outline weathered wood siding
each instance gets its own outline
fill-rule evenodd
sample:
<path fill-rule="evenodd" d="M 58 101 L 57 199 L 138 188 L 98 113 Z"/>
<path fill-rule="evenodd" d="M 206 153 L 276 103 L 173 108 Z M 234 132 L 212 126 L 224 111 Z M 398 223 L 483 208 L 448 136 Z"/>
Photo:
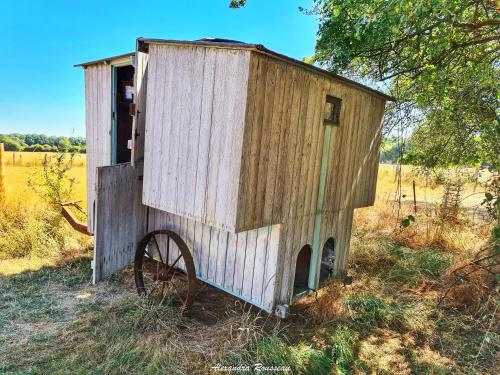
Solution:
<path fill-rule="evenodd" d="M 353 85 L 255 51 L 188 45 L 149 44 L 149 54 L 138 52 L 136 60 L 136 113 L 134 124 L 133 162 L 136 171 L 107 172 L 108 168 L 102 168 L 99 186 L 98 211 L 99 229 L 96 234 L 96 280 L 129 263 L 134 255 L 129 245 L 144 234 L 145 229 L 130 230 L 122 239 L 119 234 L 123 230 L 112 217 L 129 201 L 138 214 L 123 225 L 139 227 L 143 208 L 140 201 L 149 206 L 148 231 L 163 228 L 172 229 L 181 235 L 192 251 L 199 278 L 269 311 L 278 303 L 288 303 L 292 297 L 297 254 L 304 245 L 319 241 L 319 256 L 311 261 L 319 276 L 321 250 L 329 237 L 336 241 L 335 275 L 342 275 L 346 269 L 353 213 L 355 208 L 371 205 L 374 201 L 382 118 L 385 104 L 384 98 Z M 89 187 L 95 186 L 95 167 L 111 163 L 111 93 L 110 66 L 100 64 L 86 69 L 86 88 L 89 149 Z M 341 125 L 325 132 L 323 117 L 326 95 L 342 98 Z M 324 198 L 319 190 L 320 180 L 325 182 Z M 144 162 L 144 182 L 138 183 Z M 90 188 L 89 207 L 94 198 Z M 128 211 L 118 215 L 134 215 Z"/>
<path fill-rule="evenodd" d="M 143 202 L 149 206 L 199 221 L 221 229 L 234 231 L 244 125 L 250 52 L 246 51 L 188 46 L 157 45 L 152 44 L 149 49 L 144 172 L 144 185 Z"/>
<path fill-rule="evenodd" d="M 86 148 L 87 170 L 87 206 L 88 216 L 87 223 L 89 232 L 94 233 L 95 194 L 96 178 L 96 167 L 103 166 L 111 164 L 111 114 L 112 110 L 111 97 L 111 65 L 104 63 L 87 66 L 84 71 L 85 79 L 85 106 L 86 128 Z"/>
<path fill-rule="evenodd" d="M 248 94 L 237 215 L 236 231 L 245 230 L 285 222 L 313 214 L 316 206 L 324 129 L 323 118 L 326 94 L 342 98 L 341 123 L 339 127 L 334 127 L 332 133 L 326 187 L 325 209 L 336 211 L 369 205 L 373 203 L 378 162 L 381 120 L 385 103 L 384 99 L 344 82 L 313 73 L 300 67 L 257 53 L 252 53 L 250 68 Z M 302 232 L 308 227 L 305 223 Z"/>
<path fill-rule="evenodd" d="M 280 239 L 278 258 L 281 260 L 276 271 L 278 277 L 276 289 L 276 297 L 277 303 L 285 304 L 290 303 L 293 295 L 295 271 L 297 256 L 302 247 L 307 244 L 312 245 L 313 229 L 311 225 L 304 233 L 303 227 L 313 219 L 312 215 L 283 224 Z M 347 256 L 349 248 L 351 233 L 353 213 L 354 209 L 351 208 L 338 211 L 323 212 L 320 239 L 319 257 L 311 260 L 317 270 L 317 276 L 319 277 L 321 254 L 323 247 L 329 238 L 335 239 L 335 253 L 334 276 L 343 276 L 347 265 Z"/>
<path fill-rule="evenodd" d="M 146 223 L 146 207 L 142 205 L 141 199 L 142 195 L 142 182 L 139 178 L 138 170 L 132 167 L 130 163 L 97 168 L 96 217 L 96 226 L 94 244 L 93 283 L 97 282 L 128 265 L 133 261 L 137 243 L 145 235 Z"/>
<path fill-rule="evenodd" d="M 134 102 L 136 106 L 136 111 L 133 119 L 132 142 L 131 161 L 133 166 L 143 171 L 144 161 L 144 147 L 145 135 L 146 113 L 147 91 L 147 80 L 148 58 L 148 54 L 143 52 L 137 51 L 135 55 L 135 70 L 134 83 L 135 93 Z"/>
<path fill-rule="evenodd" d="M 275 305 L 277 277 L 276 272 L 278 261 L 278 246 L 280 241 L 281 225 L 276 225 L 238 233 L 237 234 L 226 231 L 180 216 L 153 209 L 149 209 L 148 231 L 159 229 L 169 229 L 178 233 L 187 244 L 192 253 L 198 278 L 271 312 Z M 171 260 L 177 257 L 175 246 L 170 245 Z M 159 246 L 166 248 L 163 244 Z"/>
<path fill-rule="evenodd" d="M 258 53 L 252 53 L 250 65 L 248 96 L 239 188 L 236 231 L 282 223 L 279 250 L 277 300 L 281 303 L 288 303 L 292 296 L 297 254 L 305 244 L 312 245 L 315 220 L 317 210 L 322 153 L 325 142 L 325 128 L 323 117 L 326 95 L 331 95 L 342 99 L 340 126 L 331 128 L 329 133 L 324 196 L 321 212 L 318 258 L 312 259 L 318 280 L 322 248 L 328 238 L 333 237 L 336 243 L 335 275 L 342 275 L 346 270 L 353 212 L 355 208 L 373 204 L 377 171 L 382 117 L 385 105 L 385 100 L 347 83 L 321 75 Z"/>

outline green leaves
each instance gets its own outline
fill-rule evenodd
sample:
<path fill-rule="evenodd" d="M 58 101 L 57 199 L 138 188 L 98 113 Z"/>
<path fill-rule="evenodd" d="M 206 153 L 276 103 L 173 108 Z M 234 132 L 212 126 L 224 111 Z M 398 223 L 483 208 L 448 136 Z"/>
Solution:
<path fill-rule="evenodd" d="M 500 163 L 500 154 L 497 150 L 500 143 L 500 123 L 497 111 L 500 106 L 500 75 L 499 66 L 496 62 L 500 56 L 500 16 L 495 1 L 423 0 L 397 0 L 389 2 L 384 0 L 315 0 L 315 9 L 320 21 L 314 60 L 325 68 L 344 74 L 376 80 L 386 80 L 390 85 L 389 91 L 400 100 L 400 104 L 390 107 L 386 116 L 386 124 L 389 129 L 395 126 L 416 130 L 411 142 L 412 162 L 427 166 L 440 166 L 453 164 L 468 165 L 486 162 L 496 168 Z"/>
<path fill-rule="evenodd" d="M 408 215 L 405 219 L 401 220 L 401 226 L 402 228 L 406 228 L 410 226 L 412 222 L 415 222 L 415 217 L 412 215 Z"/>

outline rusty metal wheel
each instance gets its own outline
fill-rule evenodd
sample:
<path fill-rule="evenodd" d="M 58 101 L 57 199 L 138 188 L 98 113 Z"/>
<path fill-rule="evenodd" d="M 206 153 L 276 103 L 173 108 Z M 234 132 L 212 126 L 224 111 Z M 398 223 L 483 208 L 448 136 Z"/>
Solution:
<path fill-rule="evenodd" d="M 183 312 L 189 309 L 192 305 L 194 300 L 196 284 L 196 277 L 193 259 L 187 245 L 178 234 L 169 230 L 159 230 L 148 233 L 139 243 L 136 250 L 134 268 L 136 286 L 139 295 L 154 298 L 158 298 L 162 301 L 170 297 L 172 304 L 180 307 Z"/>

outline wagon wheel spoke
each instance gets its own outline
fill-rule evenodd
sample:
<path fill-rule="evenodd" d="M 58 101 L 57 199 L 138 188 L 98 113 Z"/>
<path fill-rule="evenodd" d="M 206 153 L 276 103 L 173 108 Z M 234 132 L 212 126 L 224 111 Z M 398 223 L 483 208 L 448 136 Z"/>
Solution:
<path fill-rule="evenodd" d="M 166 241 L 167 245 L 166 260 L 167 264 L 169 260 L 170 250 L 170 237 L 168 236 Z"/>
<path fill-rule="evenodd" d="M 174 262 L 171 266 L 170 265 L 166 276 L 167 276 L 169 272 L 170 273 L 171 270 L 174 270 L 175 273 L 175 266 L 178 262 L 182 256 L 182 253 Z"/>
<path fill-rule="evenodd" d="M 186 301 L 185 297 L 183 297 L 176 286 L 172 280 L 174 279 L 170 279 L 168 282 L 168 283 L 171 287 L 171 290 L 176 294 L 182 305 L 184 305 Z"/>
<path fill-rule="evenodd" d="M 151 277 L 149 272 L 143 267 L 139 269 L 138 268 L 138 272 L 139 272 L 144 276 L 152 281 L 153 281 L 155 280 Z"/>
<path fill-rule="evenodd" d="M 164 263 L 166 263 L 163 260 L 161 253 L 161 250 L 155 235 L 154 236 L 154 233 L 152 237 L 155 243 L 160 259 L 161 262 Z M 168 256 L 167 258 L 167 263 L 168 261 Z"/>
<path fill-rule="evenodd" d="M 159 297 L 162 303 L 169 294 L 174 297 L 176 306 L 180 303 L 181 310 L 185 311 L 191 307 L 196 293 L 195 289 L 196 285 L 196 275 L 193 260 L 189 249 L 180 236 L 169 230 L 160 230 L 149 233 L 140 241 L 136 251 L 134 268 L 136 285 L 138 293 L 149 298 L 155 298 Z M 172 241 L 180 251 L 170 265 L 170 241 Z M 161 244 L 166 247 L 166 252 L 162 252 Z M 158 251 L 158 255 L 155 254 L 153 247 Z M 182 263 L 182 270 L 177 267 Z"/>

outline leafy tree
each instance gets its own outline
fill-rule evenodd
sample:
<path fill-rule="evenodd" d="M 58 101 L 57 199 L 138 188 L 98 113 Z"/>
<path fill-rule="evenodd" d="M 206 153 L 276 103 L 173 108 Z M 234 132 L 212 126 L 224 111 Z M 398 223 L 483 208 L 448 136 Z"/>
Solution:
<path fill-rule="evenodd" d="M 496 0 L 317 0 L 311 12 L 319 15 L 320 23 L 314 61 L 331 70 L 370 80 L 384 81 L 388 84 L 390 92 L 400 101 L 389 106 L 386 124 L 389 128 L 395 125 L 411 127 L 408 161 L 429 167 L 486 163 L 494 173 L 485 202 L 496 207 L 500 201 L 499 193 L 500 143 L 500 63 L 500 8 Z M 498 210 L 489 210 L 496 222 L 492 237 L 495 244 L 495 249 L 499 250 L 500 216 Z"/>
<path fill-rule="evenodd" d="M 59 137 L 57 144 L 58 149 L 61 151 L 68 151 L 72 146 L 69 139 L 65 137 Z"/>
<path fill-rule="evenodd" d="M 231 0 L 229 4 L 230 8 L 240 8 L 245 6 L 246 4 L 246 0 Z"/>
<path fill-rule="evenodd" d="M 499 93 L 500 15 L 497 3 L 491 0 L 482 1 L 478 0 L 397 0 L 389 2 L 384 0 L 317 0 L 311 12 L 319 15 L 320 23 L 314 61 L 331 70 L 357 77 L 387 82 L 391 93 L 397 96 L 400 103 L 389 108 L 393 112 L 404 106 L 411 116 L 395 116 L 389 112 L 387 126 L 393 126 L 394 122 L 417 117 L 418 121 L 407 121 L 415 130 L 412 141 L 413 161 L 429 166 L 486 162 L 493 166 L 498 166 L 498 148 L 500 132 L 497 110 L 499 106 Z"/>
<path fill-rule="evenodd" d="M 80 146 L 80 147 L 85 145 L 85 138 L 81 137 L 69 137 L 69 142 L 70 140 L 71 145 L 76 146 Z"/>
<path fill-rule="evenodd" d="M 385 137 L 382 141 L 380 153 L 380 159 L 383 163 L 389 161 L 393 163 L 397 163 L 400 156 L 399 148 L 400 148 L 396 138 L 394 137 Z"/>
<path fill-rule="evenodd" d="M 28 179 L 27 184 L 38 195 L 53 207 L 59 209 L 60 204 L 71 199 L 75 182 L 75 178 L 70 176 L 70 172 L 73 165 L 74 158 L 74 154 L 58 153 L 46 159 L 43 164 L 43 169 L 35 169 L 32 174 Z"/>
<path fill-rule="evenodd" d="M 4 147 L 6 151 L 21 151 L 23 147 L 23 145 L 16 139 L 6 135 L 1 135 L 0 133 L 0 143 L 4 143 Z"/>
<path fill-rule="evenodd" d="M 48 136 L 43 134 L 27 134 L 14 133 L 6 135 L 0 134 L 0 141 L 6 144 L 6 150 L 11 151 L 21 151 L 19 150 L 32 151 L 57 152 L 57 151 L 76 152 L 85 152 L 85 138 L 81 137 Z"/>

